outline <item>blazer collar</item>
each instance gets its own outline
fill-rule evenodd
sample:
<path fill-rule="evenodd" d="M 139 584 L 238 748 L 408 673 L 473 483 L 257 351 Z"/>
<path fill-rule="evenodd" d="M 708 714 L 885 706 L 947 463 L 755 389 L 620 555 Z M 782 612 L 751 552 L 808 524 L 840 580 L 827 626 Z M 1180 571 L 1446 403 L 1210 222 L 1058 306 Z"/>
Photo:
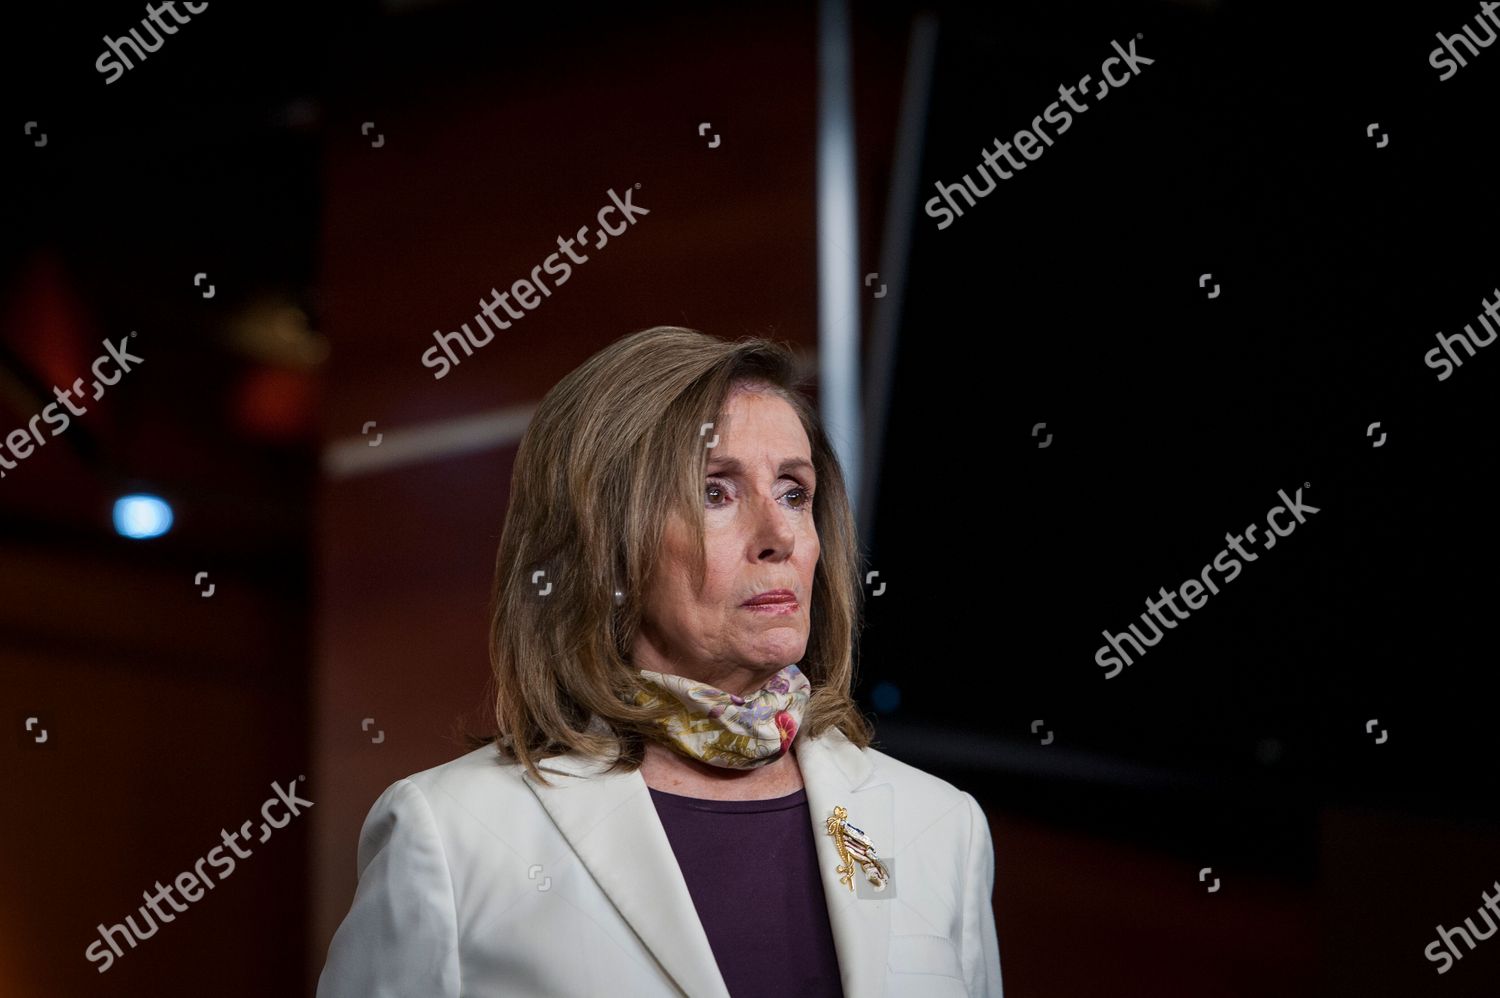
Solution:
<path fill-rule="evenodd" d="M 663 968 L 687 996 L 730 998 L 676 859 L 640 771 L 608 773 L 608 762 L 571 753 L 546 759 L 539 765 L 553 786 L 543 786 L 523 771 L 523 777 L 589 872 Z M 894 842 L 893 785 L 876 775 L 870 758 L 835 728 L 814 739 L 799 737 L 792 744 L 806 789 L 819 869 L 837 954 L 845 998 L 875 998 L 883 992 L 889 941 L 890 901 L 862 899 L 839 881 L 837 850 L 825 827 L 835 805 L 845 806 L 852 822 L 864 830 L 879 849 L 888 850 Z M 895 889 L 899 875 L 892 869 L 891 890 Z"/>
<path fill-rule="evenodd" d="M 849 820 L 864 831 L 887 862 L 894 843 L 894 788 L 888 779 L 875 773 L 871 758 L 836 729 L 830 729 L 824 735 L 799 746 L 800 738 L 793 743 L 806 790 L 823 888 L 838 957 L 845 998 L 876 998 L 884 994 L 890 929 L 890 901 L 861 898 L 840 880 L 837 868 L 840 862 L 834 840 L 828 835 L 826 823 L 836 805 L 846 807 Z M 893 896 L 899 877 L 893 867 L 886 894 Z M 856 888 L 862 876 L 856 864 L 853 881 Z"/>

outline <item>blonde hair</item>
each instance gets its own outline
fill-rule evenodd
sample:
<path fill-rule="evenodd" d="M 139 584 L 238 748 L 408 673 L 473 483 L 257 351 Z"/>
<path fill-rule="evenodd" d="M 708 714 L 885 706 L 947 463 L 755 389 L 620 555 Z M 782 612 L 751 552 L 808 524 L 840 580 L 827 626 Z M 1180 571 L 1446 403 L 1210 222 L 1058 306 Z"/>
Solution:
<path fill-rule="evenodd" d="M 814 580 L 809 639 L 799 666 L 813 686 L 799 737 L 815 737 L 834 726 L 859 747 L 868 747 L 874 732 L 850 695 L 863 600 L 855 523 L 837 456 L 797 381 L 795 354 L 782 344 L 758 337 L 729 342 L 681 327 L 658 326 L 625 336 L 596 353 L 562 379 L 544 397 L 522 437 L 516 456 L 491 595 L 490 653 L 495 732 L 468 740 L 476 746 L 494 741 L 503 759 L 519 762 L 540 782 L 539 760 L 571 751 L 613 761 L 611 768 L 633 770 L 641 764 L 647 739 L 670 707 L 636 706 L 633 694 L 646 688 L 629 658 L 670 510 L 680 510 L 693 529 L 699 555 L 693 583 L 701 587 L 704 568 L 703 491 L 711 422 L 722 427 L 726 402 L 738 390 L 768 391 L 786 400 L 796 412 L 811 444 L 817 491 L 813 514 L 821 549 Z"/>

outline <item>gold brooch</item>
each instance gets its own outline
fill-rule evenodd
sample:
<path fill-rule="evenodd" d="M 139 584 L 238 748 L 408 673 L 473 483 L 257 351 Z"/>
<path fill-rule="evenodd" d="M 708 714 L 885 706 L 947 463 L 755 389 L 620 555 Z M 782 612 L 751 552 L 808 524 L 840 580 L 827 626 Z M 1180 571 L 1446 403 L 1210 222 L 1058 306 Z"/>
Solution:
<path fill-rule="evenodd" d="M 847 810 L 841 806 L 835 806 L 832 815 L 826 822 L 827 833 L 833 837 L 841 864 L 836 870 L 840 875 L 840 882 L 854 891 L 853 881 L 854 863 L 858 863 L 866 878 L 876 891 L 883 891 L 889 881 L 889 873 L 878 857 L 875 847 L 866 834 L 847 820 Z"/>

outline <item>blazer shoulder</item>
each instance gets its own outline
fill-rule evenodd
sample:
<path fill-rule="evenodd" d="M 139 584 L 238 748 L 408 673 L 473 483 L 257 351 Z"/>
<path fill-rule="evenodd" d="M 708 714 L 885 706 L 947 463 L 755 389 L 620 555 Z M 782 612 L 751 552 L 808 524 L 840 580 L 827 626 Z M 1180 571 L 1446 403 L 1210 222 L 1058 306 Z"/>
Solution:
<path fill-rule="evenodd" d="M 414 773 L 396 782 L 413 785 L 420 791 L 435 815 L 440 820 L 455 808 L 472 810 L 480 806 L 511 811 L 536 801 L 521 777 L 522 768 L 519 764 L 502 758 L 493 744 L 487 744 L 441 764 Z"/>
<path fill-rule="evenodd" d="M 901 760 L 879 749 L 871 747 L 861 750 L 871 762 L 875 773 L 892 784 L 898 790 L 898 798 L 907 802 L 908 806 L 926 808 L 935 807 L 947 809 L 974 799 L 967 792 L 946 780 Z"/>

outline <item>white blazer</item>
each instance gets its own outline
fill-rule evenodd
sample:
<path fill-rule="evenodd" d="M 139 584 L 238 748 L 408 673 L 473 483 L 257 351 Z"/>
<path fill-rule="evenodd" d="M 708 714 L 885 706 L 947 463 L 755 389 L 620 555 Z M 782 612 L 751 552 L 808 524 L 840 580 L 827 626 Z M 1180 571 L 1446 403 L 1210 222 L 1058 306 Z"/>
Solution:
<path fill-rule="evenodd" d="M 395 782 L 375 801 L 363 825 L 358 846 L 358 884 L 351 908 L 330 943 L 317 998 L 491 998 L 514 996 L 597 996 L 730 998 L 696 909 L 641 773 L 604 773 L 605 765 L 570 753 L 540 763 L 554 786 L 543 786 L 488 746 Z M 817 738 L 793 741 L 809 804 L 819 865 L 845 997 L 1002 998 L 1002 988 L 992 903 L 994 856 L 987 820 L 971 794 L 876 750 L 857 748 L 835 728 Z M 836 804 L 868 835 L 891 874 L 880 900 L 861 897 L 839 882 L 837 850 L 824 825 Z"/>

